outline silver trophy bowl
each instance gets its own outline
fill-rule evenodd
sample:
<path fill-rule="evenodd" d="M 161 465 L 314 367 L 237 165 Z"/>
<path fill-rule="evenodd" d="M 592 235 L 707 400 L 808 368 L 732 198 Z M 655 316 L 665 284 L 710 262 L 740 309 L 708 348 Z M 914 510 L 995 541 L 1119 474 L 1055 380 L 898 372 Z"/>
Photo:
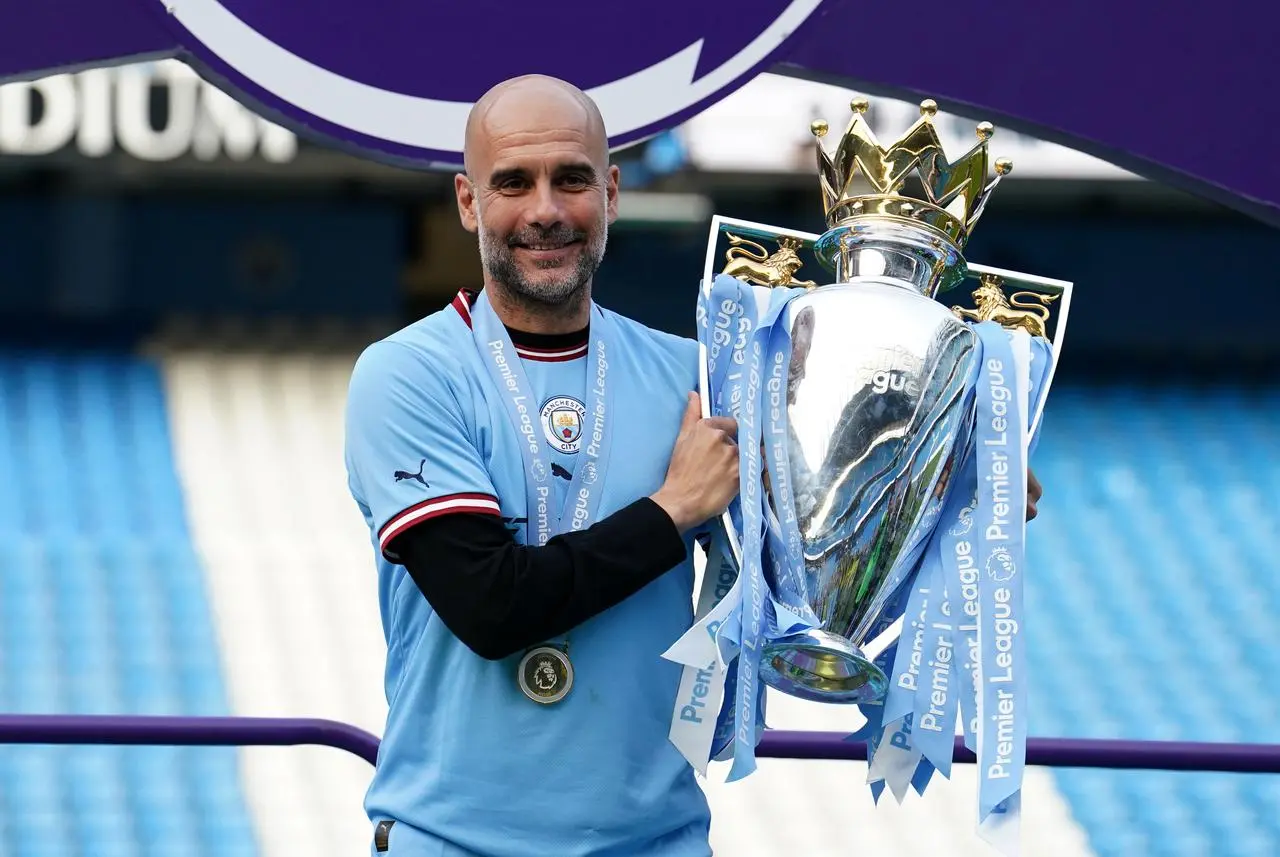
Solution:
<path fill-rule="evenodd" d="M 884 629 L 884 613 L 914 570 L 940 518 L 951 478 L 969 445 L 973 429 L 971 382 L 976 356 L 977 335 L 934 296 L 964 278 L 965 264 L 952 243 L 910 223 L 900 228 L 881 222 L 873 228 L 839 226 L 820 237 L 814 251 L 836 271 L 836 284 L 819 286 L 791 302 L 785 321 L 793 339 L 787 386 L 788 455 L 796 518 L 804 550 L 804 596 L 821 625 L 816 629 L 770 641 L 762 648 L 761 677 L 766 684 L 794 697 L 832 703 L 874 703 L 887 691 L 887 675 L 862 652 L 871 635 Z M 780 517 L 775 495 L 767 496 Z"/>

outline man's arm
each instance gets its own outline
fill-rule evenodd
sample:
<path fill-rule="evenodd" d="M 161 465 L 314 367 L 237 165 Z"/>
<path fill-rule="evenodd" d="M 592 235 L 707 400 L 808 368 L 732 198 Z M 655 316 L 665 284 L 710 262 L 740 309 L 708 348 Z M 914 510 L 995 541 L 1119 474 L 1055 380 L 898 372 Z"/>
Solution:
<path fill-rule="evenodd" d="M 437 517 L 402 533 L 390 547 L 449 630 L 481 657 L 498 660 L 565 632 L 624 600 L 681 562 L 687 554 L 682 534 L 723 510 L 737 491 L 737 453 L 732 419 L 702 420 L 697 396 L 690 396 L 663 486 L 650 497 L 640 499 L 582 531 L 554 536 L 542 547 L 518 545 L 499 519 L 484 515 L 455 514 Z"/>
<path fill-rule="evenodd" d="M 686 555 L 684 540 L 667 513 L 652 500 L 645 497 L 580 531 L 554 536 L 541 548 L 517 544 L 500 519 L 480 514 L 453 514 L 435 518 L 409 530 L 397 539 L 394 548 L 405 568 L 447 628 L 479 656 L 496 661 L 564 633 L 631 596 L 682 561 Z"/>
<path fill-rule="evenodd" d="M 403 565 L 446 626 L 478 655 L 496 660 L 561 633 L 620 602 L 684 559 L 683 533 L 723 510 L 737 490 L 738 473 L 733 421 L 723 418 L 701 420 L 697 397 L 691 395 L 662 487 L 649 498 L 642 498 L 584 531 L 552 538 L 544 547 L 519 546 L 499 518 L 497 496 L 462 416 L 462 405 L 447 381 L 449 374 L 427 366 L 414 352 L 391 342 L 369 348 L 356 365 L 348 395 L 346 460 L 354 494 L 370 509 L 382 554 L 390 561 Z"/>

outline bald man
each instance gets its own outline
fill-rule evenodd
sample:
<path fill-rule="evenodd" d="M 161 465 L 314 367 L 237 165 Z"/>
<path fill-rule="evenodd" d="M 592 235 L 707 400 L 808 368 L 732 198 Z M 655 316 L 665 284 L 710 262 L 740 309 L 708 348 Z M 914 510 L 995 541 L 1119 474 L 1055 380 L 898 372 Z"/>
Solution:
<path fill-rule="evenodd" d="M 388 649 L 385 683 L 390 712 L 366 807 L 374 828 L 370 853 L 420 857 L 704 857 L 709 854 L 709 809 L 690 767 L 666 737 L 682 670 L 660 656 L 691 625 L 693 531 L 723 511 L 738 490 L 738 460 L 733 420 L 699 418 L 696 342 L 653 330 L 595 303 L 591 286 L 617 212 L 619 169 L 610 163 L 604 123 L 590 98 L 562 81 L 532 75 L 501 84 L 476 103 L 466 126 L 465 172 L 455 179 L 460 222 L 478 236 L 483 288 L 461 290 L 451 305 L 368 347 L 354 367 L 348 398 L 345 456 L 351 492 L 365 518 L 375 550 L 381 612 Z"/>

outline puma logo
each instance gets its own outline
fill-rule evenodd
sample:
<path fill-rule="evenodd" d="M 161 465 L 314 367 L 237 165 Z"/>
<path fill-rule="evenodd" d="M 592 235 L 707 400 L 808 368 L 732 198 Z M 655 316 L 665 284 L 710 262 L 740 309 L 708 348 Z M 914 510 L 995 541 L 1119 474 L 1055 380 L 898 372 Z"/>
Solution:
<path fill-rule="evenodd" d="M 571 473 L 565 468 L 559 464 L 553 462 L 551 466 L 553 476 L 560 477 L 571 482 L 572 478 Z"/>
<path fill-rule="evenodd" d="M 415 473 L 412 473 L 400 470 L 395 471 L 394 478 L 396 482 L 407 480 L 416 480 L 425 487 L 431 487 L 424 479 L 422 475 L 425 464 L 425 459 L 421 459 L 419 470 Z"/>

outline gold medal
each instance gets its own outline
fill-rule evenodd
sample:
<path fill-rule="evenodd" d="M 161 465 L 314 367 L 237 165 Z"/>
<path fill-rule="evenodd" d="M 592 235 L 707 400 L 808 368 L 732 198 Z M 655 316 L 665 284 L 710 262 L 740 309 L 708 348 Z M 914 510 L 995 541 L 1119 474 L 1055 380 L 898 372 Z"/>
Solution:
<path fill-rule="evenodd" d="M 528 651 L 520 662 L 517 672 L 518 684 L 522 692 L 531 700 L 540 704 L 553 704 L 564 698 L 573 686 L 574 672 L 569 656 L 561 649 L 551 646 L 543 646 Z"/>

